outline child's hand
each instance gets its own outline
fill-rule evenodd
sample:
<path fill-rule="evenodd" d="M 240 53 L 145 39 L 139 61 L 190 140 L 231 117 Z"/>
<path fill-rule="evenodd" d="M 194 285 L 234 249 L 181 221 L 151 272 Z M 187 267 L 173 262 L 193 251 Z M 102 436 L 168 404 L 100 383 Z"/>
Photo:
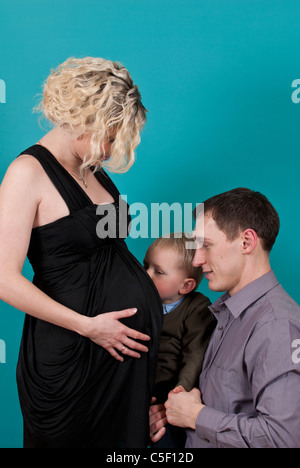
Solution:
<path fill-rule="evenodd" d="M 149 414 L 150 434 L 150 438 L 153 444 L 159 441 L 165 433 L 166 429 L 165 428 L 166 423 L 167 425 L 166 412 L 163 404 L 154 404 L 157 398 L 153 397 L 151 403 Z"/>
<path fill-rule="evenodd" d="M 181 385 L 180 385 L 176 387 L 170 392 L 169 391 L 169 396 L 172 393 L 178 394 L 176 393 L 186 392 L 186 389 Z"/>

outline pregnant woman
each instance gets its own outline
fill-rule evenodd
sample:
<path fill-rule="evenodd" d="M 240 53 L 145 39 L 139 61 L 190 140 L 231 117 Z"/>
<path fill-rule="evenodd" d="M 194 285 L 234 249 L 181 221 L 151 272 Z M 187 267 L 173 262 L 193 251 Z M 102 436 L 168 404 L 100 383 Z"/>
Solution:
<path fill-rule="evenodd" d="M 24 448 L 146 447 L 149 436 L 148 413 L 152 392 L 162 319 L 160 299 L 150 278 L 127 248 L 124 239 L 118 234 L 130 220 L 120 214 L 119 192 L 103 168 L 118 172 L 127 171 L 134 161 L 134 151 L 139 143 L 146 112 L 142 104 L 139 92 L 124 66 L 104 59 L 87 57 L 82 59 L 69 59 L 51 73 L 45 83 L 41 107 L 44 115 L 55 125 L 39 142 L 26 150 L 11 163 L 3 180 L 0 191 L 0 298 L 26 314 L 17 369 L 17 382 L 24 423 Z M 114 208 L 116 229 L 110 237 L 109 229 L 100 237 L 96 226 L 105 214 L 105 206 Z M 21 274 L 26 254 L 34 270 L 34 278 L 32 283 Z M 96 213 L 98 205 L 103 205 L 102 216 Z"/>

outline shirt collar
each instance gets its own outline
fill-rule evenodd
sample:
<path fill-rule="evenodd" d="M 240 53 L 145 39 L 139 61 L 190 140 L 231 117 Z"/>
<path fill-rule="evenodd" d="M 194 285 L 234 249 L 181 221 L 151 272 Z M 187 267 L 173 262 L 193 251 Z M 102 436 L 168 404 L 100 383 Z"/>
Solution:
<path fill-rule="evenodd" d="M 220 297 L 216 302 L 209 307 L 213 313 L 220 311 L 224 305 L 228 308 L 234 317 L 236 318 L 246 309 L 257 300 L 269 291 L 279 284 L 277 280 L 273 271 L 270 271 L 257 279 L 250 283 L 242 289 L 232 296 L 230 296 L 227 292 Z"/>
<path fill-rule="evenodd" d="M 177 301 L 173 303 L 167 304 L 163 304 L 163 310 L 164 314 L 166 314 L 170 312 L 181 303 L 185 296 L 184 296 Z"/>

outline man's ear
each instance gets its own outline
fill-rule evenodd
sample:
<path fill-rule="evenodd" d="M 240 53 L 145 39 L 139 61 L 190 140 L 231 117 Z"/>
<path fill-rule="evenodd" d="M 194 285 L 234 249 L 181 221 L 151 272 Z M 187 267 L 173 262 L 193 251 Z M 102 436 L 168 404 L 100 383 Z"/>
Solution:
<path fill-rule="evenodd" d="M 242 253 L 244 254 L 248 254 L 252 252 L 256 247 L 258 242 L 258 237 L 256 232 L 252 229 L 247 229 L 242 232 Z"/>
<path fill-rule="evenodd" d="M 196 280 L 193 278 L 185 278 L 178 292 L 180 294 L 185 295 L 192 291 L 196 286 Z"/>

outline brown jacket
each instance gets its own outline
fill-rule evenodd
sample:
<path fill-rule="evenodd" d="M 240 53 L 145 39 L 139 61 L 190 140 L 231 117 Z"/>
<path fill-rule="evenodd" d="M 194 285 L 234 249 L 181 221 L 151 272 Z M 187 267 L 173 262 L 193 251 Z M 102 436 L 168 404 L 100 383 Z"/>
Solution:
<path fill-rule="evenodd" d="M 201 293 L 193 291 L 187 295 L 179 305 L 172 311 L 164 315 L 164 320 L 160 344 L 156 376 L 156 383 L 154 393 L 158 401 L 164 401 L 167 397 L 168 392 L 176 386 L 181 385 L 189 392 L 197 383 L 202 366 L 204 355 L 211 335 L 215 327 L 216 322 L 208 308 L 210 302 L 208 298 Z"/>

